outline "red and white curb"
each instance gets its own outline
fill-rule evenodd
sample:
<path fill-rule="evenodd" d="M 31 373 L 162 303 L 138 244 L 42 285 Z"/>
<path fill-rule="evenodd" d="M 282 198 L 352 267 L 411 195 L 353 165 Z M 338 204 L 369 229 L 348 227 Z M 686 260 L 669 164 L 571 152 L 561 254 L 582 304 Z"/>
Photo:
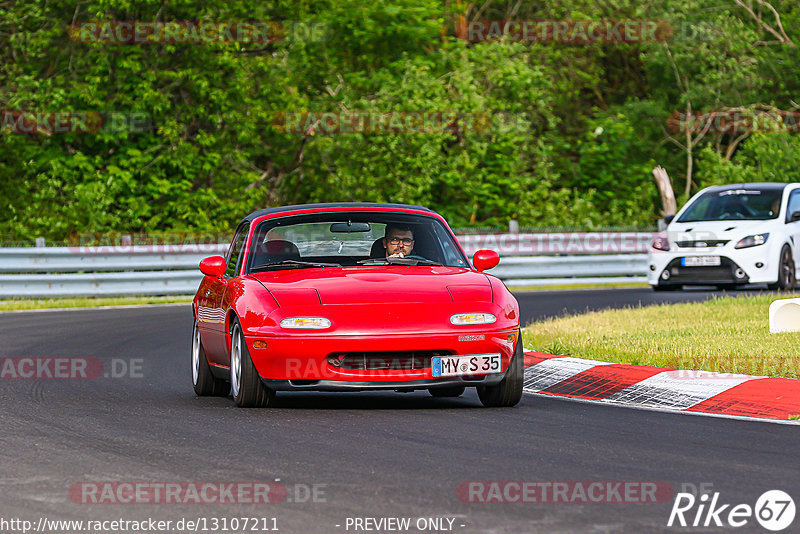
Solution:
<path fill-rule="evenodd" d="M 668 369 L 655 367 L 620 364 L 526 351 L 524 389 L 526 393 L 558 396 L 587 401 L 657 410 L 784 422 L 800 424 L 800 380 L 700 371 Z"/>

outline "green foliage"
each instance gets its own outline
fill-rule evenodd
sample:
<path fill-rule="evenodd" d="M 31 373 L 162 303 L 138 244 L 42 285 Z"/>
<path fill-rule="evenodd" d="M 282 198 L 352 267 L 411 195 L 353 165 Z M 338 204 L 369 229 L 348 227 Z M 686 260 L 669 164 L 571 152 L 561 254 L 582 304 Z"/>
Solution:
<path fill-rule="evenodd" d="M 703 168 L 704 186 L 732 183 L 763 182 L 779 182 L 798 181 L 798 169 L 800 169 L 800 138 L 786 132 L 757 132 L 751 135 L 737 151 L 735 158 L 727 160 L 710 146 L 704 147 L 701 153 L 700 164 Z"/>
<path fill-rule="evenodd" d="M 505 226 L 514 217 L 524 226 L 578 226 L 649 225 L 655 221 L 660 203 L 650 170 L 660 164 L 668 168 L 679 194 L 687 178 L 685 135 L 666 126 L 674 111 L 720 109 L 761 105 L 790 110 L 800 86 L 794 67 L 800 60 L 800 46 L 773 44 L 775 37 L 741 8 L 703 0 L 650 2 L 567 0 L 545 4 L 492 1 L 482 7 L 436 0 L 223 1 L 97 0 L 82 3 L 0 1 L 0 109 L 12 111 L 119 113 L 150 118 L 134 131 L 106 127 L 99 132 L 38 134 L 0 133 L 0 235 L 26 239 L 40 235 L 58 241 L 83 232 L 227 231 L 246 212 L 265 206 L 316 201 L 372 200 L 425 204 L 441 212 L 455 225 Z M 457 38 L 458 17 L 489 19 L 668 20 L 676 34 L 667 42 L 581 44 L 494 42 L 468 43 Z M 750 180 L 793 180 L 799 161 L 798 139 L 790 133 L 755 133 L 742 139 L 713 131 L 693 144 L 692 190 L 715 183 Z M 284 39 L 268 43 L 243 42 L 118 44 L 71 41 L 68 27 L 73 21 L 276 21 L 288 28 Z M 320 111 L 357 111 L 377 114 L 418 112 L 461 113 L 461 118 L 490 117 L 481 127 L 420 133 L 337 133 L 318 128 L 286 133 L 279 119 L 284 112 Z M 788 36 L 800 45 L 800 7 L 793 1 L 772 2 Z M 771 11 L 763 20 L 775 26 Z"/>

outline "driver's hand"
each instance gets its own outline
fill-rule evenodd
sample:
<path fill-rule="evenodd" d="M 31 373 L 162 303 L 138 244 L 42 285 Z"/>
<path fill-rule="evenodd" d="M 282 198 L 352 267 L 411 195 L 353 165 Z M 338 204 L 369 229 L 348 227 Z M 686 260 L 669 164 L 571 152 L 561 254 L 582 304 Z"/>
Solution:
<path fill-rule="evenodd" d="M 406 255 L 402 252 L 397 252 L 399 253 L 392 254 L 387 257 L 395 257 L 404 258 L 405 256 Z"/>

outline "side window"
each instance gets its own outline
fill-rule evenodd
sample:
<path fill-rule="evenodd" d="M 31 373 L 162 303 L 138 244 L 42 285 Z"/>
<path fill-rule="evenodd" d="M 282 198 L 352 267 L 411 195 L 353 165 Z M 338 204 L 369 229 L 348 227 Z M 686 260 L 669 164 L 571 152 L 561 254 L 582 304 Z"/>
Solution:
<path fill-rule="evenodd" d="M 244 224 L 238 229 L 226 258 L 227 266 L 225 277 L 234 277 L 237 272 L 237 267 L 239 264 L 242 251 L 244 247 L 244 242 L 248 233 L 249 224 Z"/>
<path fill-rule="evenodd" d="M 796 190 L 791 193 L 789 200 L 786 218 L 787 223 L 791 221 L 791 217 L 793 213 L 800 211 L 800 190 Z"/>

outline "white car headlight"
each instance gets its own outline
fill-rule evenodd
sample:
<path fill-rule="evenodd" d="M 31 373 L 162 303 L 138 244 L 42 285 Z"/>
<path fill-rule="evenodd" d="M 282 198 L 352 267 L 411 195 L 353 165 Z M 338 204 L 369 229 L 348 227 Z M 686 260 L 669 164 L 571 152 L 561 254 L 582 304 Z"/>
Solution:
<path fill-rule="evenodd" d="M 762 245 L 766 243 L 769 237 L 769 233 L 762 233 L 764 234 L 759 234 L 748 236 L 742 239 L 735 245 L 735 249 L 747 248 Z"/>
<path fill-rule="evenodd" d="M 450 321 L 453 325 L 473 325 L 490 324 L 496 322 L 496 317 L 490 313 L 464 313 L 451 316 Z"/>
<path fill-rule="evenodd" d="M 280 325 L 282 328 L 291 329 L 323 329 L 331 327 L 331 322 L 329 319 L 321 317 L 292 317 L 281 320 Z"/>
<path fill-rule="evenodd" d="M 666 234 L 660 234 L 656 235 L 651 243 L 651 247 L 657 250 L 666 251 L 670 251 L 670 243 L 668 238 Z"/>

